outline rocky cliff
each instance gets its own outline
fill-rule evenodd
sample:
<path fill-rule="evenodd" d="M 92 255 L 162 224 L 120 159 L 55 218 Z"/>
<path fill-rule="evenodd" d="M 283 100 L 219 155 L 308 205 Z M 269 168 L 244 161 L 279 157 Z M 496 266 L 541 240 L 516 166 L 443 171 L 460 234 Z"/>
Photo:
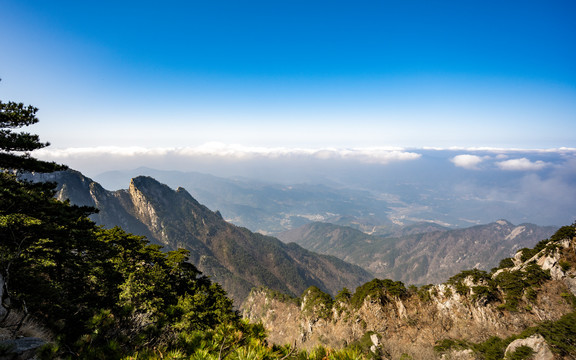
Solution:
<path fill-rule="evenodd" d="M 438 285 L 406 288 L 402 283 L 389 280 L 376 280 L 357 288 L 354 294 L 341 292 L 333 302 L 306 293 L 299 299 L 287 299 L 265 289 L 253 291 L 243 307 L 244 316 L 253 321 L 262 321 L 269 332 L 271 341 L 280 343 L 293 342 L 304 348 L 311 348 L 318 344 L 337 347 L 368 342 L 376 352 L 388 359 L 399 359 L 404 354 L 411 359 L 433 359 L 442 356 L 432 348 L 445 339 L 456 339 L 462 343 L 474 343 L 487 340 L 492 336 L 507 337 L 521 332 L 544 321 L 554 321 L 574 311 L 576 290 L 576 239 L 572 235 L 567 238 L 541 242 L 532 252 L 526 250 L 518 252 L 514 258 L 502 262 L 501 268 L 490 273 L 477 270 L 465 271 L 452 277 L 448 282 Z M 468 359 L 477 358 L 472 350 L 465 348 L 459 356 Z M 453 353 L 445 354 L 443 358 L 459 358 Z"/>
<path fill-rule="evenodd" d="M 75 171 L 64 171 L 48 174 L 37 174 L 33 178 L 39 181 L 50 181 L 58 183 L 56 196 L 60 199 L 69 199 L 73 204 L 93 206 L 100 211 L 91 217 L 99 224 L 108 227 L 119 226 L 131 233 L 145 236 L 152 242 L 163 245 L 168 249 L 183 248 L 190 251 L 190 260 L 204 273 L 221 284 L 238 303 L 245 299 L 253 287 L 264 286 L 290 294 L 299 294 L 311 285 L 316 286 L 333 295 L 344 286 L 357 286 L 372 278 L 369 273 L 357 266 L 349 264 L 335 257 L 315 254 L 295 244 L 285 244 L 275 238 L 253 233 L 246 229 L 238 227 L 224 221 L 219 213 L 212 211 L 198 202 L 183 187 L 174 190 L 150 177 L 135 177 L 130 183 L 128 189 L 108 192 L 95 182 Z"/>

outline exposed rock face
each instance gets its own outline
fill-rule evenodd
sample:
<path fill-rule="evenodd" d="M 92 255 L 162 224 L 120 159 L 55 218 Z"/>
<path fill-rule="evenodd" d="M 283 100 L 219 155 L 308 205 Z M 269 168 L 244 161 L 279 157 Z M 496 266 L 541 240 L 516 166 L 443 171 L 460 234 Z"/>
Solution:
<path fill-rule="evenodd" d="M 468 290 L 463 295 L 457 286 L 449 284 L 434 285 L 425 292 L 402 297 L 387 295 L 383 300 L 368 296 L 359 307 L 354 307 L 351 302 L 337 302 L 332 309 L 332 317 L 326 318 L 302 313 L 297 304 L 283 301 L 272 297 L 264 290 L 254 291 L 245 303 L 243 315 L 253 321 L 261 321 L 269 331 L 271 341 L 282 343 L 296 341 L 299 347 L 312 348 L 318 344 L 337 347 L 358 340 L 369 331 L 381 335 L 383 349 L 407 348 L 420 351 L 430 350 L 437 341 L 444 339 L 461 339 L 473 342 L 482 342 L 492 335 L 504 338 L 522 331 L 543 321 L 553 321 L 573 311 L 572 305 L 564 298 L 567 292 L 576 293 L 571 286 L 576 278 L 576 261 L 571 260 L 570 265 L 562 267 L 562 261 L 576 258 L 576 238 L 556 242 L 525 262 L 520 263 L 513 268 L 501 270 L 511 272 L 523 268 L 528 269 L 534 261 L 550 272 L 552 278 L 540 284 L 534 300 L 526 301 L 514 311 L 508 311 L 504 305 L 507 297 L 501 292 L 496 300 L 488 301 L 480 296 L 475 296 L 476 286 L 485 286 L 482 281 L 475 282 L 471 277 L 463 280 Z M 452 352 L 447 358 L 473 358 L 469 352 L 458 354 Z M 413 359 L 428 359 L 430 355 L 413 355 Z"/>
<path fill-rule="evenodd" d="M 465 349 L 463 350 L 459 350 L 451 351 L 450 353 L 442 355 L 441 360 L 475 360 L 477 359 L 472 349 Z"/>
<path fill-rule="evenodd" d="M 555 357 L 545 340 L 540 334 L 536 334 L 524 339 L 519 339 L 514 341 L 506 348 L 505 355 L 507 356 L 516 351 L 519 347 L 524 346 L 530 347 L 534 351 L 530 359 L 537 360 L 554 360 Z"/>
<path fill-rule="evenodd" d="M 445 229 L 418 233 L 408 232 L 404 236 L 394 237 L 371 236 L 352 228 L 323 223 L 313 223 L 278 235 L 280 240 L 294 242 L 312 251 L 335 256 L 343 260 L 363 267 L 379 278 L 388 278 L 414 284 L 425 284 L 442 282 L 462 270 L 473 268 L 488 270 L 497 266 L 501 259 L 509 257 L 521 248 L 534 246 L 537 242 L 550 236 L 556 231 L 557 227 L 543 227 L 532 224 L 514 225 L 504 220 L 499 220 L 493 223 L 455 230 Z"/>
<path fill-rule="evenodd" d="M 0 341 L 0 360 L 21 360 L 36 359 L 36 353 L 40 347 L 41 347 L 47 343 L 43 340 L 35 337 L 23 337 L 23 338 L 4 340 Z"/>
<path fill-rule="evenodd" d="M 254 286 L 264 286 L 298 296 L 307 288 L 313 285 L 333 295 L 344 287 L 355 287 L 371 279 L 371 275 L 359 267 L 330 256 L 315 254 L 295 244 L 285 244 L 275 238 L 253 233 L 246 229 L 234 226 L 224 221 L 219 213 L 210 210 L 198 202 L 183 187 L 174 190 L 149 177 L 137 177 L 132 180 L 127 190 L 107 191 L 98 184 L 74 171 L 66 171 L 40 175 L 37 180 L 59 182 L 57 197 L 69 200 L 74 204 L 94 206 L 100 211 L 92 217 L 97 223 L 106 227 L 119 226 L 131 233 L 145 236 L 152 242 L 163 245 L 167 249 L 183 248 L 190 251 L 190 259 L 202 272 L 221 284 L 228 293 L 240 304 Z"/>

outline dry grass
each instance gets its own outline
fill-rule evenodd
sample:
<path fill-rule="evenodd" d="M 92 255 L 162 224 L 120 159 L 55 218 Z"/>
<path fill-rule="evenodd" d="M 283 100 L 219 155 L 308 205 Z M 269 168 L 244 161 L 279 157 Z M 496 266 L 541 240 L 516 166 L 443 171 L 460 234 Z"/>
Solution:
<path fill-rule="evenodd" d="M 20 312 L 12 311 L 4 321 L 0 322 L 0 340 L 18 337 L 37 337 L 49 342 L 53 340 L 53 334 L 45 328 L 37 321 L 29 316 L 24 319 L 19 329 L 18 326 L 22 320 L 23 316 Z"/>

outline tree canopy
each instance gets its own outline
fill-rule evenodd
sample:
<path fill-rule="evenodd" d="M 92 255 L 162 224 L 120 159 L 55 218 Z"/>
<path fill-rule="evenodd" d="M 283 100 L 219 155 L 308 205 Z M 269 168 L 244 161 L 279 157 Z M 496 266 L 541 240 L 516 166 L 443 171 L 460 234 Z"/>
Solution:
<path fill-rule="evenodd" d="M 220 285 L 212 282 L 188 261 L 188 252 L 184 250 L 163 252 L 159 246 L 149 244 L 145 238 L 127 233 L 120 228 L 106 229 L 96 226 L 88 217 L 96 209 L 72 205 L 55 199 L 55 184 L 30 182 L 22 179 L 22 172 L 49 172 L 66 168 L 65 166 L 34 159 L 29 152 L 49 145 L 33 134 L 13 131 L 38 122 L 35 107 L 12 102 L 0 102 L 0 273 L 5 281 L 5 306 L 8 310 L 42 320 L 43 324 L 58 337 L 58 355 L 74 357 L 89 353 L 100 354 L 100 358 L 114 357 L 143 347 L 158 346 L 169 346 L 177 341 L 178 335 L 186 332 L 211 329 L 221 324 L 240 324 L 239 316 Z"/>

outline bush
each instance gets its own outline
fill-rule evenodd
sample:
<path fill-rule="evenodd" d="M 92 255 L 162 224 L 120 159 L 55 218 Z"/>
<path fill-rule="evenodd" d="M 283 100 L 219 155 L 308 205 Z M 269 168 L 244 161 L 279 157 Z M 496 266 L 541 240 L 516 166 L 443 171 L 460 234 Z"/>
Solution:
<path fill-rule="evenodd" d="M 512 258 L 508 257 L 501 260 L 499 264 L 498 269 L 501 269 L 510 268 L 514 266 L 514 262 L 513 262 Z"/>
<path fill-rule="evenodd" d="M 380 280 L 382 279 L 373 279 L 373 280 L 358 287 L 355 292 L 350 301 L 355 308 L 359 308 L 363 304 L 365 299 L 369 296 L 372 300 L 382 304 L 386 303 L 389 299 L 389 297 L 398 297 L 403 298 L 408 296 L 408 292 L 402 281 L 395 281 L 388 279 Z"/>
<path fill-rule="evenodd" d="M 321 318 L 327 319 L 331 317 L 331 312 L 332 306 L 334 302 L 330 295 L 321 291 L 320 289 L 315 286 L 311 286 L 302 294 L 301 301 L 303 305 L 303 310 L 304 315 L 309 316 L 317 316 Z"/>
<path fill-rule="evenodd" d="M 576 235 L 576 228 L 575 224 L 568 226 L 563 226 L 551 237 L 551 241 L 557 241 L 567 239 L 571 239 L 575 237 Z"/>
<path fill-rule="evenodd" d="M 427 285 L 425 285 L 421 287 L 417 290 L 417 292 L 419 299 L 423 302 L 427 302 L 431 300 L 432 296 L 430 289 L 433 288 L 433 285 L 431 284 Z"/>
<path fill-rule="evenodd" d="M 530 359 L 534 352 L 532 348 L 524 345 L 519 347 L 513 352 L 509 353 L 506 357 L 506 360 L 521 360 Z"/>

